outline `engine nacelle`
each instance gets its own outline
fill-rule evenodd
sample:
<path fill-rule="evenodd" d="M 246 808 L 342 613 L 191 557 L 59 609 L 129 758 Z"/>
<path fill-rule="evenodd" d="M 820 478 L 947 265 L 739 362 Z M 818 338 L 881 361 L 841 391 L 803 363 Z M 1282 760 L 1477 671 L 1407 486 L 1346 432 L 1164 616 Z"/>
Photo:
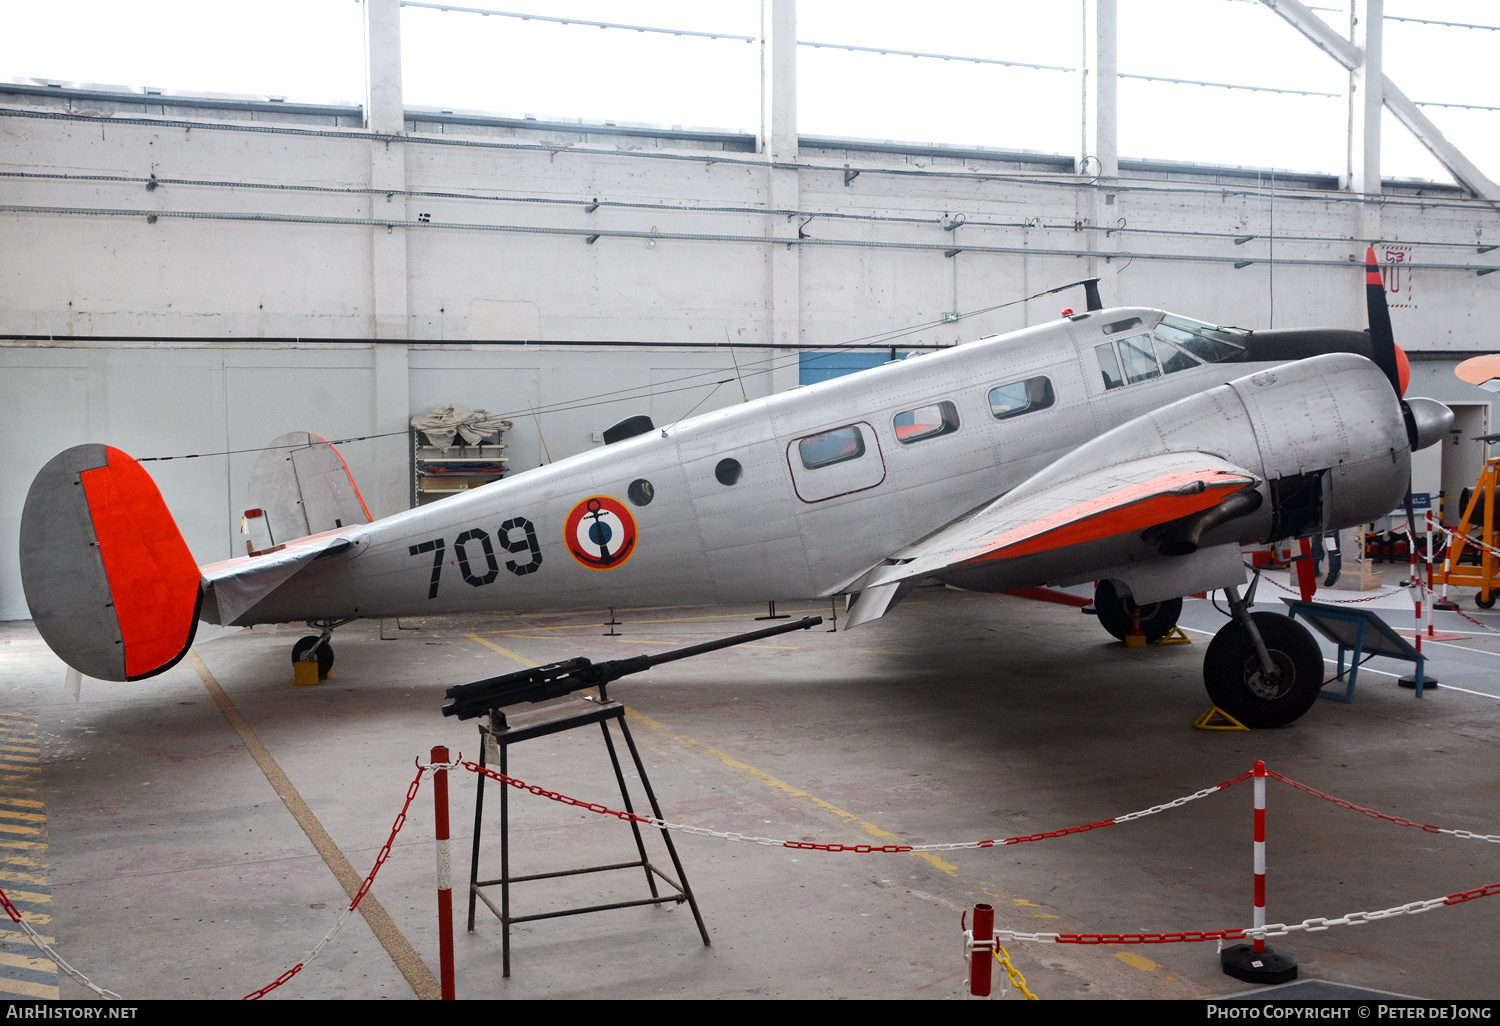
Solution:
<path fill-rule="evenodd" d="M 1207 452 L 1258 475 L 1261 503 L 1239 502 L 1229 515 L 1169 533 L 1161 553 L 1180 556 L 1200 545 L 1270 541 L 1356 526 L 1387 514 L 1402 501 L 1409 479 L 1411 449 L 1401 407 L 1383 373 L 1369 359 L 1335 352 L 1260 371 L 1159 408 L 1103 434 L 1011 493 L 1016 496 L 1132 459 L 1173 452 Z"/>

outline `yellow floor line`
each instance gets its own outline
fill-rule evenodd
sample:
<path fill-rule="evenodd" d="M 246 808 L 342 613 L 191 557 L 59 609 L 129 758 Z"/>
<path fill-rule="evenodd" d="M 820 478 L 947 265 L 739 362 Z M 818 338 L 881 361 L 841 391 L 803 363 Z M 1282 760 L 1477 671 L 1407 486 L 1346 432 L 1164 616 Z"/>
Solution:
<path fill-rule="evenodd" d="M 11 995 L 17 995 L 29 998 L 50 999 L 57 999 L 61 996 L 58 986 L 12 980 L 0 978 L 0 994 Z"/>
<path fill-rule="evenodd" d="M 190 650 L 187 658 L 220 709 L 272 786 L 351 899 L 357 894 L 363 880 L 301 797 L 290 780 L 258 738 L 196 652 Z M 366 893 L 358 909 L 398 969 L 422 1000 L 439 1000 L 442 995 L 438 981 L 372 894 Z"/>
<path fill-rule="evenodd" d="M 6 888 L 5 893 L 14 903 L 39 904 L 49 904 L 53 898 L 50 894 Z"/>
<path fill-rule="evenodd" d="M 0 952 L 0 964 L 34 971 L 56 973 L 57 965 L 50 959 L 7 952 Z"/>
<path fill-rule="evenodd" d="M 17 811 L 3 808 L 0 808 L 0 817 L 6 817 L 31 822 L 46 822 L 46 817 L 44 813 L 28 812 Z"/>
<path fill-rule="evenodd" d="M 856 824 L 868 834 L 887 843 L 906 844 L 903 839 L 828 802 L 713 748 L 686 736 L 671 734 L 663 724 L 627 707 L 626 712 L 631 718 L 653 730 L 661 730 L 674 740 L 687 746 L 700 748 L 730 767 L 744 773 L 794 798 L 805 799 L 849 823 Z M 474 634 L 468 634 L 469 638 L 529 667 L 539 665 L 534 662 Z M 957 875 L 957 867 L 931 853 L 921 852 L 913 854 L 949 875 Z"/>
<path fill-rule="evenodd" d="M 19 943 L 29 945 L 33 944 L 31 936 L 24 931 L 18 930 L 0 929 L 0 943 Z M 55 946 L 57 942 L 55 937 L 43 934 L 38 930 L 38 935 L 43 943 Z M 8 916 L 4 922 L 9 922 Z"/>

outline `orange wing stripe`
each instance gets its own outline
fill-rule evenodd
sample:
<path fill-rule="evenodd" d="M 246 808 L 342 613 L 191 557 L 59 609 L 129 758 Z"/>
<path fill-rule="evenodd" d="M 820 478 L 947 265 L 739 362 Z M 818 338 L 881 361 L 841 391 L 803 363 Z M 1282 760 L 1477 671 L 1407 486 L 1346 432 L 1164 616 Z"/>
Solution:
<path fill-rule="evenodd" d="M 143 467 L 118 449 L 107 447 L 108 465 L 82 472 L 81 477 L 124 643 L 126 675 L 131 678 L 148 673 L 180 656 L 191 634 L 200 582 L 199 571 L 156 486 Z"/>
<path fill-rule="evenodd" d="M 960 561 L 965 563 L 1007 559 L 1109 537 L 1163 523 L 1215 506 L 1225 498 L 1224 493 L 1252 483 L 1250 477 L 1209 468 L 1174 473 L 1112 491 L 1051 514 L 1002 535 Z M 1202 492 L 1190 495 L 1161 494 L 1172 488 L 1200 480 L 1208 487 Z"/>

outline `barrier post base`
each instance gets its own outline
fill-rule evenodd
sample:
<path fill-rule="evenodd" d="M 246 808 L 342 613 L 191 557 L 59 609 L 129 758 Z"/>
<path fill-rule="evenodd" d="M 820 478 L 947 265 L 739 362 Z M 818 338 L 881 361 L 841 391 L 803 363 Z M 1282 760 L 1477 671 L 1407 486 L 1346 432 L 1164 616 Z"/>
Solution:
<path fill-rule="evenodd" d="M 1252 944 L 1239 944 L 1223 949 L 1220 953 L 1221 966 L 1224 973 L 1245 982 L 1267 985 L 1285 983 L 1296 979 L 1298 974 L 1296 958 L 1287 953 L 1278 951 L 1268 946 L 1259 952 L 1254 951 Z"/>
<path fill-rule="evenodd" d="M 1414 690 L 1417 685 L 1417 676 L 1414 674 L 1409 674 L 1398 679 L 1398 685 L 1403 688 Z M 1431 690 L 1436 689 L 1439 685 L 1438 679 L 1428 676 L 1424 676 L 1423 683 L 1424 690 Z"/>

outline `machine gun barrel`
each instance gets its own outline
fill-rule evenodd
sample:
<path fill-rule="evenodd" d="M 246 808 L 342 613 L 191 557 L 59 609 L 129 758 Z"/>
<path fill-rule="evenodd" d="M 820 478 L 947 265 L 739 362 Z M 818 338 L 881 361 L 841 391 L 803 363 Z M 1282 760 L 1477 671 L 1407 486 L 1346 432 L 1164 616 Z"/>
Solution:
<path fill-rule="evenodd" d="M 449 688 L 445 696 L 453 701 L 442 708 L 444 715 L 466 719 L 521 702 L 539 702 L 591 687 L 602 687 L 625 676 L 641 672 L 658 665 L 797 630 L 809 629 L 824 621 L 820 615 L 654 655 L 645 655 L 596 663 L 581 657 L 512 672 Z"/>

